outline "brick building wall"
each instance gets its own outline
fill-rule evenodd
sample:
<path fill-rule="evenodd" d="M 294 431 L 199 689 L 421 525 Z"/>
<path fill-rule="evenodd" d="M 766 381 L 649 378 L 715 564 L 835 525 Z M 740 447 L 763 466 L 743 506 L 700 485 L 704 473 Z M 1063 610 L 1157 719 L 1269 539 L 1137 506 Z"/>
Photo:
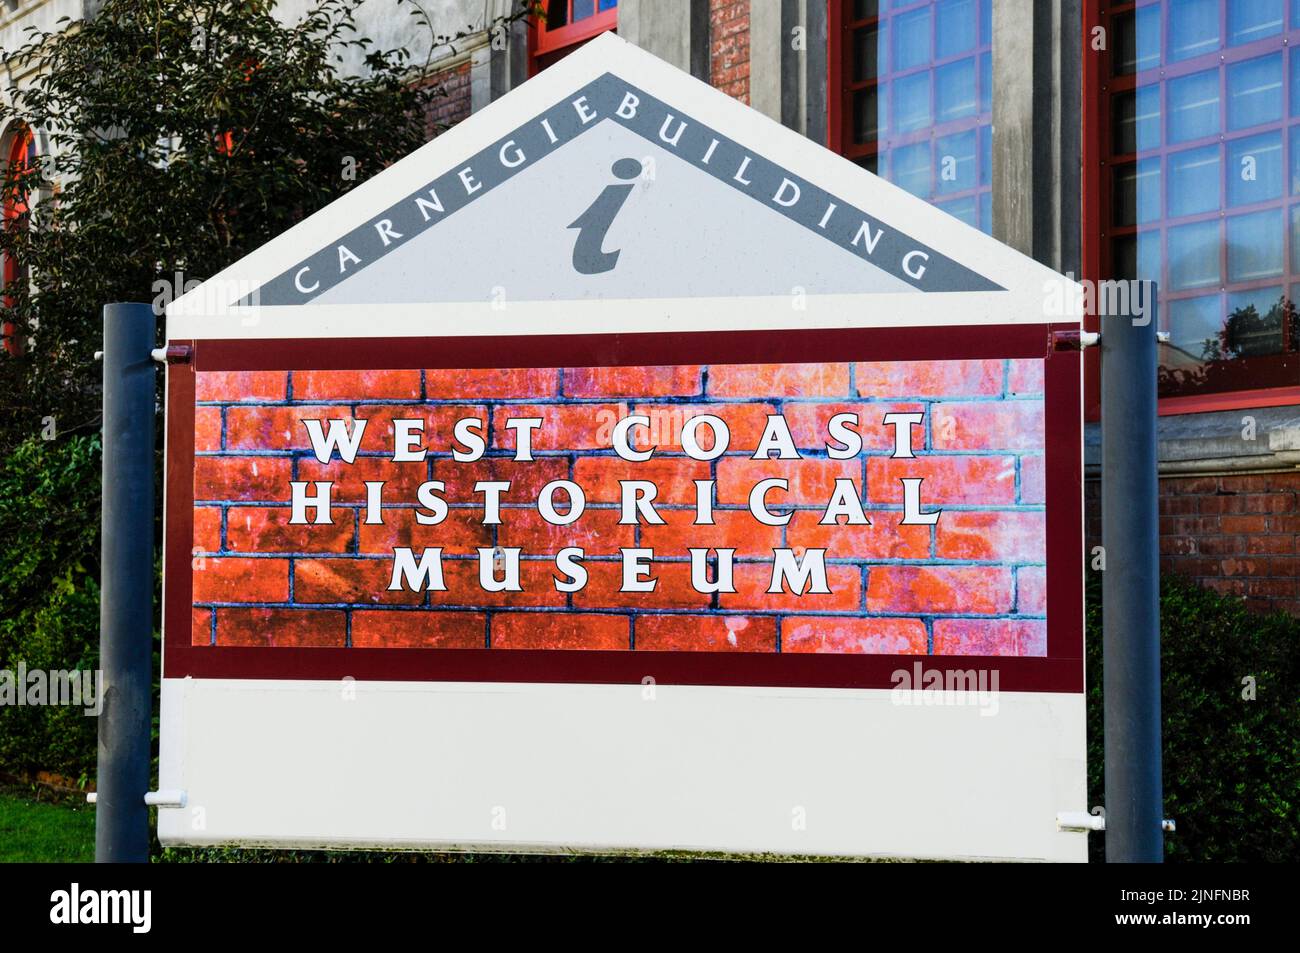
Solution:
<path fill-rule="evenodd" d="M 197 374 L 193 642 L 200 645 L 315 645 L 1040 655 L 1046 652 L 1042 360 L 805 365 L 742 365 L 494 370 L 313 371 Z M 829 594 L 768 593 L 776 547 L 825 548 Z M 446 592 L 389 591 L 394 548 L 443 547 Z M 317 461 L 302 419 L 368 420 L 355 463 Z M 700 594 L 691 584 L 689 546 L 736 549 L 734 593 Z M 730 450 L 712 462 L 690 459 L 680 443 L 681 424 L 704 412 L 720 416 L 731 428 Z M 570 527 L 546 524 L 533 504 L 543 484 L 571 479 L 586 493 L 587 511 Z M 333 480 L 334 523 L 290 525 L 290 482 Z M 519 547 L 522 591 L 487 593 L 478 584 L 478 548 Z M 758 479 L 785 477 L 792 518 L 786 527 L 762 525 L 748 510 L 748 493 Z M 619 480 L 654 480 L 664 525 L 621 525 Z M 854 480 L 872 525 L 820 525 L 837 477 Z M 610 449 L 613 424 L 633 410 L 651 418 L 637 443 L 657 449 L 649 462 L 625 462 Z M 621 592 L 620 548 L 654 548 L 655 592 Z M 803 458 L 752 460 L 767 418 L 784 414 Z M 831 415 L 857 412 L 865 449 L 850 459 L 832 459 L 825 449 Z M 453 422 L 470 415 L 486 421 L 488 452 L 476 463 L 451 459 Z M 589 584 L 574 593 L 556 592 L 554 553 L 568 544 L 585 546 Z M 393 418 L 424 419 L 428 460 L 392 462 Z M 894 458 L 894 432 L 880 421 L 889 411 L 922 411 L 914 459 Z M 944 510 L 937 525 L 902 525 L 902 476 L 923 477 L 923 508 Z M 437 526 L 414 520 L 417 488 L 426 480 L 445 481 L 448 518 Z M 508 417 L 541 417 L 533 462 L 515 461 Z M 499 526 L 485 525 L 476 480 L 511 480 Z M 694 525 L 696 480 L 715 481 L 715 525 Z M 385 480 L 382 525 L 363 522 L 366 481 Z"/>
<path fill-rule="evenodd" d="M 1167 477 L 1160 479 L 1160 545 L 1162 573 L 1179 575 L 1220 592 L 1241 597 L 1252 610 L 1300 613 L 1300 471 L 1209 476 Z M 1101 534 L 1100 481 L 1087 481 L 1086 508 L 1088 546 L 1099 545 Z"/>
<path fill-rule="evenodd" d="M 750 0 L 710 0 L 709 14 L 710 18 L 710 85 L 747 104 L 750 102 L 749 83 L 750 57 Z"/>
<path fill-rule="evenodd" d="M 431 139 L 471 115 L 471 63 L 468 59 L 458 64 L 433 73 L 427 84 L 438 90 L 428 109 L 427 124 Z"/>

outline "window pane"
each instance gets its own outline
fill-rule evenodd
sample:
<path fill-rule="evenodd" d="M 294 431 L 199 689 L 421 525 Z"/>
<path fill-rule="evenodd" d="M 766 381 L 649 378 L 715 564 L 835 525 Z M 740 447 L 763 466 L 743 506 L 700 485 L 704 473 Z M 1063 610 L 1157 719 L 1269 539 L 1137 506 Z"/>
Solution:
<path fill-rule="evenodd" d="M 1239 45 L 1256 41 L 1280 33 L 1283 28 L 1284 5 L 1283 0 L 1228 0 L 1227 16 L 1228 20 L 1228 45 Z"/>
<path fill-rule="evenodd" d="M 1228 201 L 1231 206 L 1246 205 L 1278 198 L 1282 195 L 1282 151 L 1281 132 L 1277 131 L 1235 140 L 1228 144 Z"/>
<path fill-rule="evenodd" d="M 915 195 L 925 198 L 930 196 L 930 143 L 924 142 L 913 145 L 902 147 L 892 150 L 891 170 L 890 180 Z"/>
<path fill-rule="evenodd" d="M 1291 272 L 1300 272 L 1300 206 L 1294 206 L 1291 211 Z"/>
<path fill-rule="evenodd" d="M 858 28 L 853 35 L 853 49 L 852 70 L 853 82 L 862 82 L 876 77 L 880 71 L 879 53 L 881 52 L 879 31 L 876 26 Z"/>
<path fill-rule="evenodd" d="M 930 72 L 921 72 L 896 80 L 893 84 L 893 128 L 899 131 L 909 131 L 925 127 L 931 124 L 930 104 Z"/>
<path fill-rule="evenodd" d="M 875 140 L 878 136 L 880 129 L 886 126 L 885 118 L 880 115 L 880 109 L 883 104 L 878 95 L 878 87 L 873 86 L 854 92 L 853 97 L 853 137 L 855 142 L 863 143 Z"/>
<path fill-rule="evenodd" d="M 1115 205 L 1113 220 L 1116 225 L 1129 225 L 1157 220 L 1160 216 L 1160 159 L 1152 158 L 1115 167 L 1113 196 Z"/>
<path fill-rule="evenodd" d="M 1300 52 L 1300 47 L 1295 47 L 1291 51 L 1290 72 L 1291 77 L 1290 84 L 1290 110 L 1292 116 L 1300 115 L 1300 61 L 1296 60 Z"/>
<path fill-rule="evenodd" d="M 991 185 L 991 143 L 992 129 L 988 126 L 981 126 L 979 130 L 980 146 L 980 185 L 985 186 Z"/>
<path fill-rule="evenodd" d="M 985 191 L 980 194 L 980 229 L 986 234 L 992 234 L 991 197 L 991 192 Z"/>
<path fill-rule="evenodd" d="M 985 53 L 980 55 L 980 113 L 989 114 L 991 110 L 992 87 L 991 54 Z"/>
<path fill-rule="evenodd" d="M 1129 74 L 1156 67 L 1160 61 L 1161 4 L 1154 4 L 1114 17 L 1115 42 L 1114 71 L 1118 74 Z"/>
<path fill-rule="evenodd" d="M 1111 106 L 1114 114 L 1113 151 L 1117 154 L 1126 154 L 1159 147 L 1160 140 L 1159 87 L 1154 85 L 1115 95 Z"/>
<path fill-rule="evenodd" d="M 1167 90 L 1169 116 L 1168 123 L 1168 138 L 1171 143 L 1181 142 L 1217 134 L 1219 130 L 1219 73 L 1217 69 L 1195 74 L 1170 81 Z"/>
<path fill-rule="evenodd" d="M 1290 176 L 1290 190 L 1292 194 L 1300 193 L 1300 124 L 1290 128 L 1290 161 L 1291 165 Z"/>
<path fill-rule="evenodd" d="M 1131 279 L 1136 277 L 1137 264 L 1136 259 L 1137 237 L 1132 235 L 1116 237 L 1112 243 L 1112 260 L 1110 264 L 1110 274 L 1117 279 Z"/>
<path fill-rule="evenodd" d="M 616 7 L 619 0 L 599 0 L 598 8 L 602 12 Z"/>
<path fill-rule="evenodd" d="M 937 191 L 941 194 L 951 193 L 975 189 L 977 181 L 976 156 L 977 138 L 975 130 L 939 138 L 936 143 L 936 153 L 939 172 Z"/>
<path fill-rule="evenodd" d="M 1160 281 L 1160 233 L 1157 229 L 1134 235 L 1120 236 L 1112 242 L 1112 273 L 1115 278 Z"/>
<path fill-rule="evenodd" d="M 1228 358 L 1258 356 L 1281 353 L 1283 349 L 1283 327 L 1287 304 L 1281 285 L 1228 294 L 1226 317 L 1221 335 L 1223 356 Z"/>
<path fill-rule="evenodd" d="M 1142 280 L 1150 280 L 1159 282 L 1161 278 L 1161 234 L 1158 229 L 1139 233 L 1137 255 L 1137 271 L 1135 277 Z"/>
<path fill-rule="evenodd" d="M 1168 58 L 1172 62 L 1199 56 L 1218 49 L 1220 44 L 1219 32 L 1220 0 L 1168 0 L 1169 42 Z"/>
<path fill-rule="evenodd" d="M 1217 348 L 1219 333 L 1222 323 L 1220 298 L 1218 294 L 1210 296 L 1169 301 L 1169 327 L 1172 346 L 1182 352 L 1183 363 L 1205 360 L 1207 354 L 1213 354 Z"/>
<path fill-rule="evenodd" d="M 1282 114 L 1282 63 L 1280 53 L 1232 65 L 1227 72 L 1227 88 L 1229 128 L 1234 130 L 1279 120 Z"/>
<path fill-rule="evenodd" d="M 1170 217 L 1178 217 L 1210 211 L 1219 208 L 1221 204 L 1221 180 L 1219 147 L 1214 145 L 1185 151 L 1171 155 L 1169 161 L 1168 207 Z"/>
<path fill-rule="evenodd" d="M 1281 208 L 1262 211 L 1227 219 L 1227 253 L 1229 282 L 1248 281 L 1281 275 L 1283 265 L 1283 228 Z"/>
<path fill-rule="evenodd" d="M 938 204 L 941 209 L 968 225 L 978 226 L 978 208 L 974 195 Z"/>
<path fill-rule="evenodd" d="M 573 0 L 573 21 L 577 21 L 592 16 L 594 12 L 594 0 Z"/>
<path fill-rule="evenodd" d="M 931 60 L 931 11 L 929 6 L 909 13 L 900 15 L 894 19 L 894 71 L 901 71 L 926 64 Z"/>
<path fill-rule="evenodd" d="M 993 0 L 980 0 L 980 44 L 986 46 L 991 44 L 992 38 L 992 6 Z"/>
<path fill-rule="evenodd" d="M 966 116 L 974 116 L 977 111 L 977 90 L 975 80 L 975 62 L 973 58 L 969 58 L 935 69 L 935 79 L 936 121 L 941 123 Z"/>
<path fill-rule="evenodd" d="M 568 0 L 553 0 L 547 5 L 546 16 L 546 26 L 548 30 L 558 28 L 568 24 Z"/>
<path fill-rule="evenodd" d="M 1173 290 L 1180 290 L 1218 285 L 1220 281 L 1220 256 L 1221 246 L 1219 222 L 1215 220 L 1170 228 L 1168 234 L 1169 282 Z"/>
<path fill-rule="evenodd" d="M 974 48 L 976 44 L 977 22 L 977 3 L 973 0 L 940 0 L 936 8 L 935 49 L 935 59 L 945 59 Z"/>

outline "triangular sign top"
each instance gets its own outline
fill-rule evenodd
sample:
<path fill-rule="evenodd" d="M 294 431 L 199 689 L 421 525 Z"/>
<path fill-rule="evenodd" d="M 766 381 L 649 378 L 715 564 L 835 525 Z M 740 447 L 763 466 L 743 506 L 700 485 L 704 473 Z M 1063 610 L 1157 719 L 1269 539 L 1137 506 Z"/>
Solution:
<path fill-rule="evenodd" d="M 859 301 L 861 295 L 887 296 L 931 324 L 962 323 L 937 317 L 935 293 L 973 292 L 1000 321 L 1042 320 L 1041 307 L 1024 314 L 1024 300 L 1043 301 L 1045 287 L 1059 275 L 611 34 L 605 34 L 241 260 L 169 307 L 169 337 L 265 336 L 269 329 L 250 331 L 248 314 L 294 309 L 291 334 L 308 332 L 304 319 L 330 335 L 349 333 L 331 315 L 360 306 L 399 313 L 415 306 L 639 302 L 645 316 L 666 303 L 707 299 Z M 212 317 L 242 313 L 240 322 L 223 324 Z"/>

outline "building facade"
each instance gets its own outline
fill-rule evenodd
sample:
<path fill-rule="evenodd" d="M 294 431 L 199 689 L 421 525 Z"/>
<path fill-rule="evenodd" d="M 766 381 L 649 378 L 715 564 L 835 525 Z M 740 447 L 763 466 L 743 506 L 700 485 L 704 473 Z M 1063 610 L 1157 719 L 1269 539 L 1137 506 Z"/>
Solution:
<path fill-rule="evenodd" d="M 427 68 L 423 79 L 443 89 L 430 117 L 431 135 L 475 112 L 601 32 L 611 31 L 1060 272 L 1091 281 L 1152 278 L 1160 286 L 1160 406 L 1161 542 L 1165 568 L 1244 599 L 1252 608 L 1300 613 L 1300 323 L 1294 302 L 1300 295 L 1300 53 L 1300 0 L 1056 0 L 545 0 L 542 14 L 504 24 L 512 0 L 444 0 L 423 4 L 431 23 L 422 25 L 398 0 L 367 0 L 358 17 L 359 29 L 382 46 L 406 45 Z M 23 23 L 93 14 L 93 2 L 0 0 L 0 46 L 11 48 Z M 1089 532 L 1094 544 L 1100 527 L 1097 363 L 1090 353 L 1086 371 Z M 310 0 L 288 0 L 277 7 L 288 20 L 298 16 Z M 10 156 L 20 132 L 0 129 L 0 147 Z"/>

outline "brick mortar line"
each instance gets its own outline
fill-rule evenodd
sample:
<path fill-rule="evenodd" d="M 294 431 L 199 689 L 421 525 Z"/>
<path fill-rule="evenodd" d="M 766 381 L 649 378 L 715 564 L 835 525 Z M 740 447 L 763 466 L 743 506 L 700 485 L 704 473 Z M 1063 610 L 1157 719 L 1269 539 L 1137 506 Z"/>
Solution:
<path fill-rule="evenodd" d="M 598 406 L 627 403 L 630 408 L 646 405 L 688 406 L 693 404 L 759 406 L 783 400 L 802 406 L 851 403 L 870 405 L 906 403 L 944 405 L 1044 402 L 1044 391 L 1024 391 L 1000 394 L 938 395 L 864 395 L 860 394 L 816 395 L 767 395 L 671 394 L 649 395 L 615 394 L 588 396 L 549 394 L 515 397 L 456 398 L 444 397 L 377 397 L 361 399 L 343 397 L 321 398 L 247 399 L 213 398 L 195 400 L 195 407 L 247 408 L 344 407 L 418 407 L 422 406 L 478 408 Z"/>
<path fill-rule="evenodd" d="M 930 613 L 874 612 L 864 615 L 857 610 L 829 609 L 793 609 L 725 608 L 713 610 L 706 606 L 647 608 L 632 606 L 580 606 L 571 611 L 562 606 L 495 605 L 444 603 L 428 607 L 394 603 L 371 604 L 334 602 L 322 603 L 249 602 L 245 603 L 209 601 L 194 604 L 194 608 L 206 610 L 235 609 L 276 609 L 306 612 L 329 611 L 374 611 L 408 613 L 463 613 L 468 612 L 549 614 L 566 617 L 575 614 L 712 617 L 716 615 L 746 617 L 836 618 L 870 620 L 904 620 L 1018 622 L 1047 622 L 1046 614 L 992 613 Z"/>
<path fill-rule="evenodd" d="M 829 566 L 856 566 L 860 567 L 885 566 L 904 568 L 976 568 L 1013 570 L 1031 568 L 1046 568 L 1046 562 L 1003 562 L 951 559 L 941 559 L 930 562 L 921 559 L 850 557 L 828 557 L 824 563 Z M 236 551 L 212 553 L 204 551 L 194 555 L 198 558 L 291 560 L 295 559 L 330 560 L 340 562 L 373 562 L 392 559 L 392 553 L 343 553 L 323 551 L 246 552 Z M 772 565 L 775 560 L 758 556 L 735 556 L 735 565 Z M 582 557 L 585 562 L 604 563 L 617 563 L 623 561 L 620 554 L 595 554 Z M 691 560 L 689 556 L 650 557 L 653 564 L 689 565 Z M 556 554 L 521 554 L 520 559 L 523 563 L 554 562 Z M 479 560 L 477 554 L 443 552 L 443 559 L 466 562 Z M 719 547 L 708 547 L 713 551 Z"/>
<path fill-rule="evenodd" d="M 386 460 L 396 466 L 425 462 L 430 459 L 450 461 L 464 467 L 471 467 L 486 460 L 524 464 L 543 459 L 574 457 L 580 459 L 619 460 L 633 467 L 653 461 L 627 461 L 610 448 L 566 449 L 546 449 L 534 448 L 531 452 L 534 460 L 516 460 L 509 449 L 489 451 L 474 461 L 455 461 L 451 451 L 425 451 L 425 459 L 417 461 L 393 461 L 391 451 L 373 450 L 359 450 L 354 459 Z M 681 451 L 655 448 L 655 459 L 704 463 L 723 459 L 773 463 L 779 465 L 798 464 L 810 461 L 830 461 L 843 464 L 859 458 L 880 459 L 909 459 L 893 457 L 889 449 L 865 449 L 849 458 L 831 458 L 825 449 L 801 448 L 798 459 L 763 457 L 755 458 L 749 450 L 728 451 L 710 460 L 698 460 Z M 236 447 L 216 450 L 195 450 L 195 458 L 238 459 L 290 459 L 315 461 L 323 467 L 338 463 L 352 465 L 337 455 L 322 464 L 309 448 L 293 448 L 281 450 Z M 915 447 L 926 455 L 910 458 L 917 460 L 1007 456 L 1040 458 L 1046 456 L 1043 448 L 1006 448 L 936 449 L 928 447 Z"/>
<path fill-rule="evenodd" d="M 1045 503 L 945 503 L 940 501 L 930 505 L 941 506 L 944 512 L 969 513 L 1003 513 L 1016 514 L 1045 513 Z M 193 507 L 202 509 L 227 508 L 291 508 L 291 500 L 237 499 L 202 498 L 194 500 Z M 783 515 L 784 510 L 795 514 L 825 512 L 826 504 L 796 503 L 773 506 L 773 515 Z M 903 513 L 903 504 L 861 500 L 867 513 Z M 694 512 L 696 508 L 693 504 L 656 502 L 655 509 L 667 512 Z M 712 508 L 718 513 L 750 513 L 747 503 L 719 503 Z M 331 502 L 331 510 L 364 510 L 368 504 L 362 501 L 341 500 Z M 584 505 L 587 511 L 612 512 L 621 510 L 621 503 L 589 502 Z M 418 503 L 383 503 L 380 509 L 389 511 L 422 510 L 423 506 Z M 499 508 L 504 511 L 537 512 L 535 503 L 502 503 Z M 449 510 L 482 510 L 482 503 L 444 501 Z M 857 525 L 878 526 L 882 524 L 833 524 L 842 529 L 850 529 Z M 334 523 L 284 524 L 303 526 L 330 526 Z M 1228 533 L 1217 536 L 1258 535 L 1242 533 Z M 673 524 L 641 524 L 634 525 L 669 526 Z M 1294 535 L 1283 532 L 1264 535 Z M 719 524 L 693 524 L 701 527 Z M 905 524 L 896 523 L 883 525 L 901 526 Z M 479 525 L 507 525 L 481 523 Z M 1166 536 L 1183 534 L 1161 534 Z M 436 526 L 440 524 L 420 524 Z"/>

